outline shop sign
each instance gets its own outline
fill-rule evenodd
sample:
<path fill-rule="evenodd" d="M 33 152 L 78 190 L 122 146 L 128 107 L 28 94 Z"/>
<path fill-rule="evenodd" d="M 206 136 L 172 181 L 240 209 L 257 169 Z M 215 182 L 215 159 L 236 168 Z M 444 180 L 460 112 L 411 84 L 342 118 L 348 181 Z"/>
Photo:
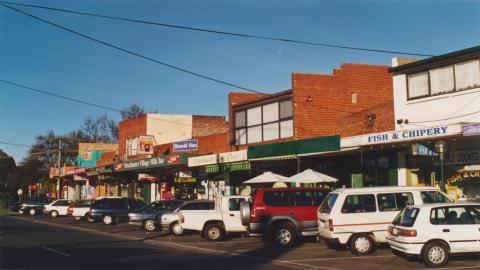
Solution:
<path fill-rule="evenodd" d="M 194 183 L 196 182 L 196 178 L 192 177 L 175 177 L 174 181 L 177 183 Z"/>
<path fill-rule="evenodd" d="M 423 128 L 409 130 L 397 131 L 393 131 L 380 133 L 376 133 L 359 136 L 349 137 L 341 139 L 341 147 L 343 148 L 348 147 L 379 144 L 386 143 L 391 143 L 414 140 L 424 139 L 428 139 L 447 136 L 452 135 L 460 134 L 462 131 L 460 125 L 446 125 L 442 126 Z"/>
<path fill-rule="evenodd" d="M 50 178 L 57 177 L 59 176 L 59 169 L 57 168 L 50 168 Z"/>
<path fill-rule="evenodd" d="M 64 174 L 62 175 L 73 175 L 85 173 L 85 168 L 82 167 L 82 168 L 69 169 L 65 170 Z"/>
<path fill-rule="evenodd" d="M 465 164 L 480 163 L 480 149 L 476 149 L 474 150 L 453 151 L 449 151 L 444 154 L 444 157 L 443 164 L 448 165 L 461 164 Z M 439 166 L 440 166 L 440 161 L 438 157 L 434 157 L 434 165 Z"/>
<path fill-rule="evenodd" d="M 192 172 L 190 171 L 179 171 L 178 174 L 179 177 L 183 178 L 187 178 L 192 177 Z"/>
<path fill-rule="evenodd" d="M 463 136 L 467 136 L 480 135 L 480 123 L 477 123 L 473 124 L 463 125 L 462 130 Z"/>
<path fill-rule="evenodd" d="M 145 159 L 128 161 L 116 164 L 115 167 L 115 171 L 133 170 L 136 169 L 162 167 L 167 167 L 171 165 L 175 165 L 184 164 L 186 160 L 186 156 L 183 154 L 179 154 L 177 155 L 156 157 Z"/>
<path fill-rule="evenodd" d="M 247 160 L 248 158 L 247 150 L 239 150 L 241 151 L 228 152 L 224 153 L 220 153 L 218 159 L 219 163 L 227 163 L 243 161 Z"/>
<path fill-rule="evenodd" d="M 189 151 L 197 151 L 198 149 L 198 139 L 190 139 L 192 140 L 187 140 L 176 142 L 173 143 L 173 150 L 174 152 Z"/>
<path fill-rule="evenodd" d="M 412 155 L 417 156 L 436 156 L 437 154 L 437 153 L 429 148 L 429 147 L 422 144 L 412 144 Z"/>
<path fill-rule="evenodd" d="M 153 135 L 144 135 L 128 139 L 124 142 L 126 142 L 127 156 L 133 156 L 141 154 L 152 155 L 154 151 L 155 140 Z"/>
<path fill-rule="evenodd" d="M 212 155 L 207 155 L 192 157 L 188 158 L 188 166 L 191 167 L 209 165 L 216 164 L 217 162 L 217 154 L 210 154 Z"/>
<path fill-rule="evenodd" d="M 447 179 L 447 185 L 455 185 L 461 182 L 466 179 L 471 178 L 480 178 L 480 170 L 473 170 L 471 171 L 465 171 L 461 173 L 457 173 L 457 174 Z"/>
<path fill-rule="evenodd" d="M 160 179 L 156 177 L 152 176 L 148 174 L 138 174 L 138 180 L 141 181 L 160 181 Z"/>

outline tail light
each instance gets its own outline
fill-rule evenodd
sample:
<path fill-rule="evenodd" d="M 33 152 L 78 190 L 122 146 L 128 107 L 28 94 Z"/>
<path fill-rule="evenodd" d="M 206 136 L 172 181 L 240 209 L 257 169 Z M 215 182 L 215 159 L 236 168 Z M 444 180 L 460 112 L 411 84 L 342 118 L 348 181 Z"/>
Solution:
<path fill-rule="evenodd" d="M 329 230 L 333 232 L 334 228 L 333 224 L 333 220 L 331 219 L 329 219 L 328 222 Z"/>
<path fill-rule="evenodd" d="M 416 237 L 417 235 L 417 231 L 413 229 L 409 230 L 405 229 L 399 229 L 398 235 L 400 236 L 407 237 Z"/>
<path fill-rule="evenodd" d="M 185 221 L 185 219 L 183 215 L 180 215 L 179 221 L 180 223 L 184 223 Z"/>

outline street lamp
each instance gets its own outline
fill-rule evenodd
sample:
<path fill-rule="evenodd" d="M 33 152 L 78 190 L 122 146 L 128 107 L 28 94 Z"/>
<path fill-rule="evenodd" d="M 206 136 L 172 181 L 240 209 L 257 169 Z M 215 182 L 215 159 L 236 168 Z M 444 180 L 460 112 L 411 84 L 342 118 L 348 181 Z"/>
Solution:
<path fill-rule="evenodd" d="M 440 140 L 435 143 L 435 147 L 436 151 L 439 156 L 440 161 L 441 179 L 441 189 L 444 190 L 445 190 L 444 183 L 444 168 L 443 163 L 444 157 L 444 153 L 447 151 L 448 147 L 446 142 L 442 140 Z"/>

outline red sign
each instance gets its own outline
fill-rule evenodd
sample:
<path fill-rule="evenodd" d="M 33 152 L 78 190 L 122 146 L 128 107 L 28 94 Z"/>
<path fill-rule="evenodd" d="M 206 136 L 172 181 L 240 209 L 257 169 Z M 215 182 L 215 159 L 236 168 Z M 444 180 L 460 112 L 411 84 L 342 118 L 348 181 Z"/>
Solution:
<path fill-rule="evenodd" d="M 180 163 L 180 156 L 178 155 L 174 155 L 172 156 L 168 156 L 167 159 L 167 163 L 170 164 L 176 164 Z"/>

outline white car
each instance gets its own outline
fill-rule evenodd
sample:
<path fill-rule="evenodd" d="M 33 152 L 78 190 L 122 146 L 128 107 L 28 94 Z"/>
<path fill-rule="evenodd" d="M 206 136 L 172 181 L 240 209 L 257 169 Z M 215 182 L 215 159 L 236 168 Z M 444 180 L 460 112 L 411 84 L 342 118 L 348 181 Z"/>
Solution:
<path fill-rule="evenodd" d="M 249 200 L 251 196 L 239 195 L 233 195 L 229 196 L 225 196 L 220 198 L 217 203 L 217 209 L 200 209 L 196 208 L 192 209 L 184 208 L 179 213 L 179 224 L 184 230 L 188 230 L 201 232 L 201 235 L 208 241 L 219 241 L 223 240 L 226 234 L 233 232 L 246 232 L 247 228 L 242 225 L 240 214 L 240 203 Z"/>
<path fill-rule="evenodd" d="M 388 186 L 384 187 L 344 188 L 335 190 L 328 194 L 318 209 L 318 213 L 319 237 L 328 242 L 344 245 L 350 248 L 351 252 L 357 255 L 365 255 L 374 251 L 377 243 L 385 243 L 387 234 L 388 227 L 404 207 L 410 205 L 421 205 L 427 203 L 441 203 L 450 202 L 447 196 L 436 188 L 432 187 L 396 186 Z"/>
<path fill-rule="evenodd" d="M 86 200 L 82 201 L 79 201 L 78 204 L 75 205 L 71 207 L 71 217 L 72 215 L 75 221 L 79 221 L 83 219 L 88 217 L 87 215 L 90 210 L 91 205 L 93 202 L 93 200 Z"/>
<path fill-rule="evenodd" d="M 391 248 L 402 253 L 413 255 L 419 255 L 423 260 L 426 265 L 433 267 L 441 267 L 447 263 L 450 254 L 457 253 L 480 252 L 480 204 L 476 203 L 447 203 L 443 204 L 431 204 L 419 206 L 411 206 L 407 207 L 397 216 L 388 230 L 387 241 Z"/>
<path fill-rule="evenodd" d="M 51 203 L 44 206 L 43 213 L 51 215 L 51 217 L 55 218 L 59 216 L 67 216 L 67 211 L 69 207 L 72 202 L 71 200 L 60 199 L 52 202 Z"/>

